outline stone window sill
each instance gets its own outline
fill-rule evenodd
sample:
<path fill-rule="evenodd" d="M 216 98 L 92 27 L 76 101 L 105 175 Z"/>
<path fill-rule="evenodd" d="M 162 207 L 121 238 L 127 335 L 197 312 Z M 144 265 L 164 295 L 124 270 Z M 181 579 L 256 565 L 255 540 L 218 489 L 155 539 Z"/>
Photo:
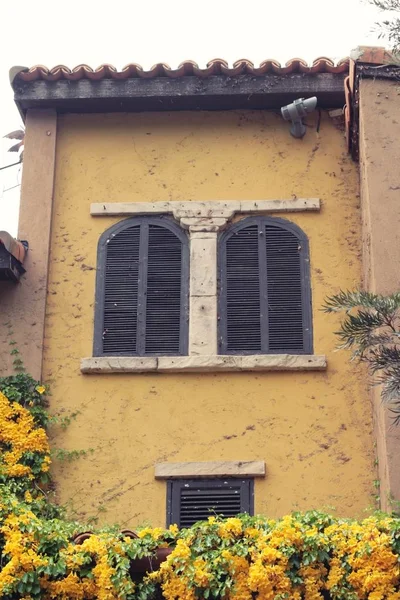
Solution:
<path fill-rule="evenodd" d="M 91 357 L 81 359 L 81 372 L 86 374 L 119 373 L 133 373 L 156 372 L 164 373 L 185 372 L 232 372 L 255 371 L 301 371 L 308 370 L 321 371 L 327 368 L 326 355 L 303 355 L 277 354 L 275 355 L 247 355 L 243 356 L 221 355 L 200 355 L 169 357 Z"/>

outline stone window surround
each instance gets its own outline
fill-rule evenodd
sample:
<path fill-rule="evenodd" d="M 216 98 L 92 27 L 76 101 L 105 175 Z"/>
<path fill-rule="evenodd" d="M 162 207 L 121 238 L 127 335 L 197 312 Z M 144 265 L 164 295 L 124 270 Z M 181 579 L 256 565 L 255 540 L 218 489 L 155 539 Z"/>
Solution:
<path fill-rule="evenodd" d="M 260 460 L 242 461 L 219 461 L 195 462 L 157 463 L 155 466 L 155 479 L 164 480 L 162 479 L 201 478 L 224 477 L 236 478 L 249 477 L 266 477 L 266 467 L 265 462 Z"/>
<path fill-rule="evenodd" d="M 184 201 L 109 203 L 91 203 L 90 211 L 92 216 L 133 216 L 155 214 L 172 214 L 184 229 L 188 229 L 190 238 L 189 356 L 167 357 L 90 357 L 81 359 L 81 373 L 124 373 L 161 372 L 248 371 L 297 370 L 324 370 L 326 366 L 326 356 L 310 355 L 269 354 L 265 355 L 238 355 L 228 356 L 218 355 L 217 330 L 217 238 L 218 234 L 236 214 L 246 215 L 311 211 L 319 211 L 321 204 L 319 199 L 313 198 L 307 199 L 295 198 L 287 200 L 231 201 Z"/>

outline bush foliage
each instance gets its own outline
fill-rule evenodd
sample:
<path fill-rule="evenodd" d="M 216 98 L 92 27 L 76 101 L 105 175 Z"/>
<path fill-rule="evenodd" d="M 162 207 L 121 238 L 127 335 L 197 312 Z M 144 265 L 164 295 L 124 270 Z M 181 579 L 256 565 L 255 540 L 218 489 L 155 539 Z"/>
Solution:
<path fill-rule="evenodd" d="M 161 597 L 170 600 L 220 599 L 225 600 L 322 600 L 328 598 L 336 600 L 400 600 L 400 520 L 385 515 L 370 517 L 361 522 L 335 518 L 317 511 L 297 513 L 275 520 L 264 517 L 243 515 L 226 519 L 214 516 L 187 529 L 179 529 L 174 524 L 167 529 L 145 527 L 134 538 L 115 528 L 103 529 L 74 540 L 84 527 L 64 517 L 63 511 L 48 500 L 50 454 L 45 428 L 49 421 L 46 409 L 46 388 L 24 374 L 0 380 L 0 451 L 0 597 L 6 600 L 54 599 L 59 600 L 154 600 Z M 136 575 L 135 560 L 146 558 L 146 571 Z M 168 558 L 160 563 L 156 559 L 159 548 L 170 548 Z"/>

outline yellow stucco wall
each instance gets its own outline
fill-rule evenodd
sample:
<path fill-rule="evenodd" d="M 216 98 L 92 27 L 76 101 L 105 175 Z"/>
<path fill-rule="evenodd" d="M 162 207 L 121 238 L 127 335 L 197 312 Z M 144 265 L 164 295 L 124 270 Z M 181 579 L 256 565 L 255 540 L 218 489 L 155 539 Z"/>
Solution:
<path fill-rule="evenodd" d="M 166 483 L 154 480 L 154 464 L 161 461 L 266 460 L 267 478 L 255 481 L 255 511 L 275 517 L 293 509 L 334 508 L 341 515 L 361 515 L 372 503 L 374 471 L 369 402 L 364 377 L 343 352 L 334 352 L 337 320 L 319 311 L 325 295 L 360 284 L 360 224 L 357 168 L 347 155 L 342 133 L 324 113 L 319 134 L 311 127 L 303 140 L 294 140 L 279 115 L 265 112 L 227 112 L 219 113 L 126 114 L 61 116 L 58 125 L 51 261 L 45 335 L 44 380 L 52 384 L 52 411 L 80 411 L 66 431 L 54 431 L 53 444 L 66 448 L 94 450 L 76 462 L 59 464 L 54 467 L 59 501 L 68 502 L 80 517 L 98 517 L 100 521 L 133 527 L 146 521 L 159 525 L 165 524 Z M 305 230 L 310 240 L 315 353 L 328 355 L 329 367 L 327 372 L 124 375 L 81 375 L 79 368 L 80 358 L 92 354 L 96 246 L 100 234 L 119 218 L 89 216 L 90 202 L 181 200 L 247 200 L 293 197 L 320 197 L 324 204 L 320 213 L 299 213 L 286 216 Z"/>

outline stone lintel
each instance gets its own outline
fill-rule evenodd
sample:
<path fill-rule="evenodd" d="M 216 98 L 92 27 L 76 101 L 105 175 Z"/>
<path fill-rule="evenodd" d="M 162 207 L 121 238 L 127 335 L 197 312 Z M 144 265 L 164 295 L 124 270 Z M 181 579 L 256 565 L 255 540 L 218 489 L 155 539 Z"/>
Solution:
<path fill-rule="evenodd" d="M 245 213 L 250 214 L 284 212 L 320 211 L 320 198 L 292 198 L 292 199 L 252 200 L 240 200 L 222 201 L 212 200 L 204 202 L 190 201 L 129 202 L 97 203 L 91 203 L 90 211 L 92 216 L 129 216 L 145 214 L 173 214 L 178 220 L 184 218 L 221 218 L 230 219 L 236 213 Z"/>
<path fill-rule="evenodd" d="M 319 198 L 294 198 L 292 199 L 286 199 L 247 201 L 245 200 L 240 202 L 240 211 L 237 212 L 252 214 L 268 212 L 291 212 L 314 211 L 319 211 L 321 207 L 321 203 Z"/>
<path fill-rule="evenodd" d="M 182 372 L 234 372 L 257 371 L 324 371 L 327 367 L 326 355 L 294 355 L 284 354 L 270 355 L 249 355 L 245 356 L 229 355 L 209 355 L 166 357 L 91 357 L 81 359 L 81 372 L 86 373 L 130 373 L 153 372 L 167 373 Z"/>
<path fill-rule="evenodd" d="M 266 473 L 265 461 L 210 461 L 208 462 L 193 462 L 159 463 L 155 465 L 155 479 L 161 479 L 188 478 L 232 477 L 265 477 Z"/>
<path fill-rule="evenodd" d="M 179 219 L 187 217 L 198 218 L 216 218 L 220 217 L 226 219 L 231 219 L 236 212 L 240 212 L 241 206 L 241 202 L 236 200 L 235 200 L 225 202 L 219 201 L 206 201 L 202 202 L 192 201 L 176 203 L 171 200 L 171 207 L 174 217 L 179 220 Z"/>

